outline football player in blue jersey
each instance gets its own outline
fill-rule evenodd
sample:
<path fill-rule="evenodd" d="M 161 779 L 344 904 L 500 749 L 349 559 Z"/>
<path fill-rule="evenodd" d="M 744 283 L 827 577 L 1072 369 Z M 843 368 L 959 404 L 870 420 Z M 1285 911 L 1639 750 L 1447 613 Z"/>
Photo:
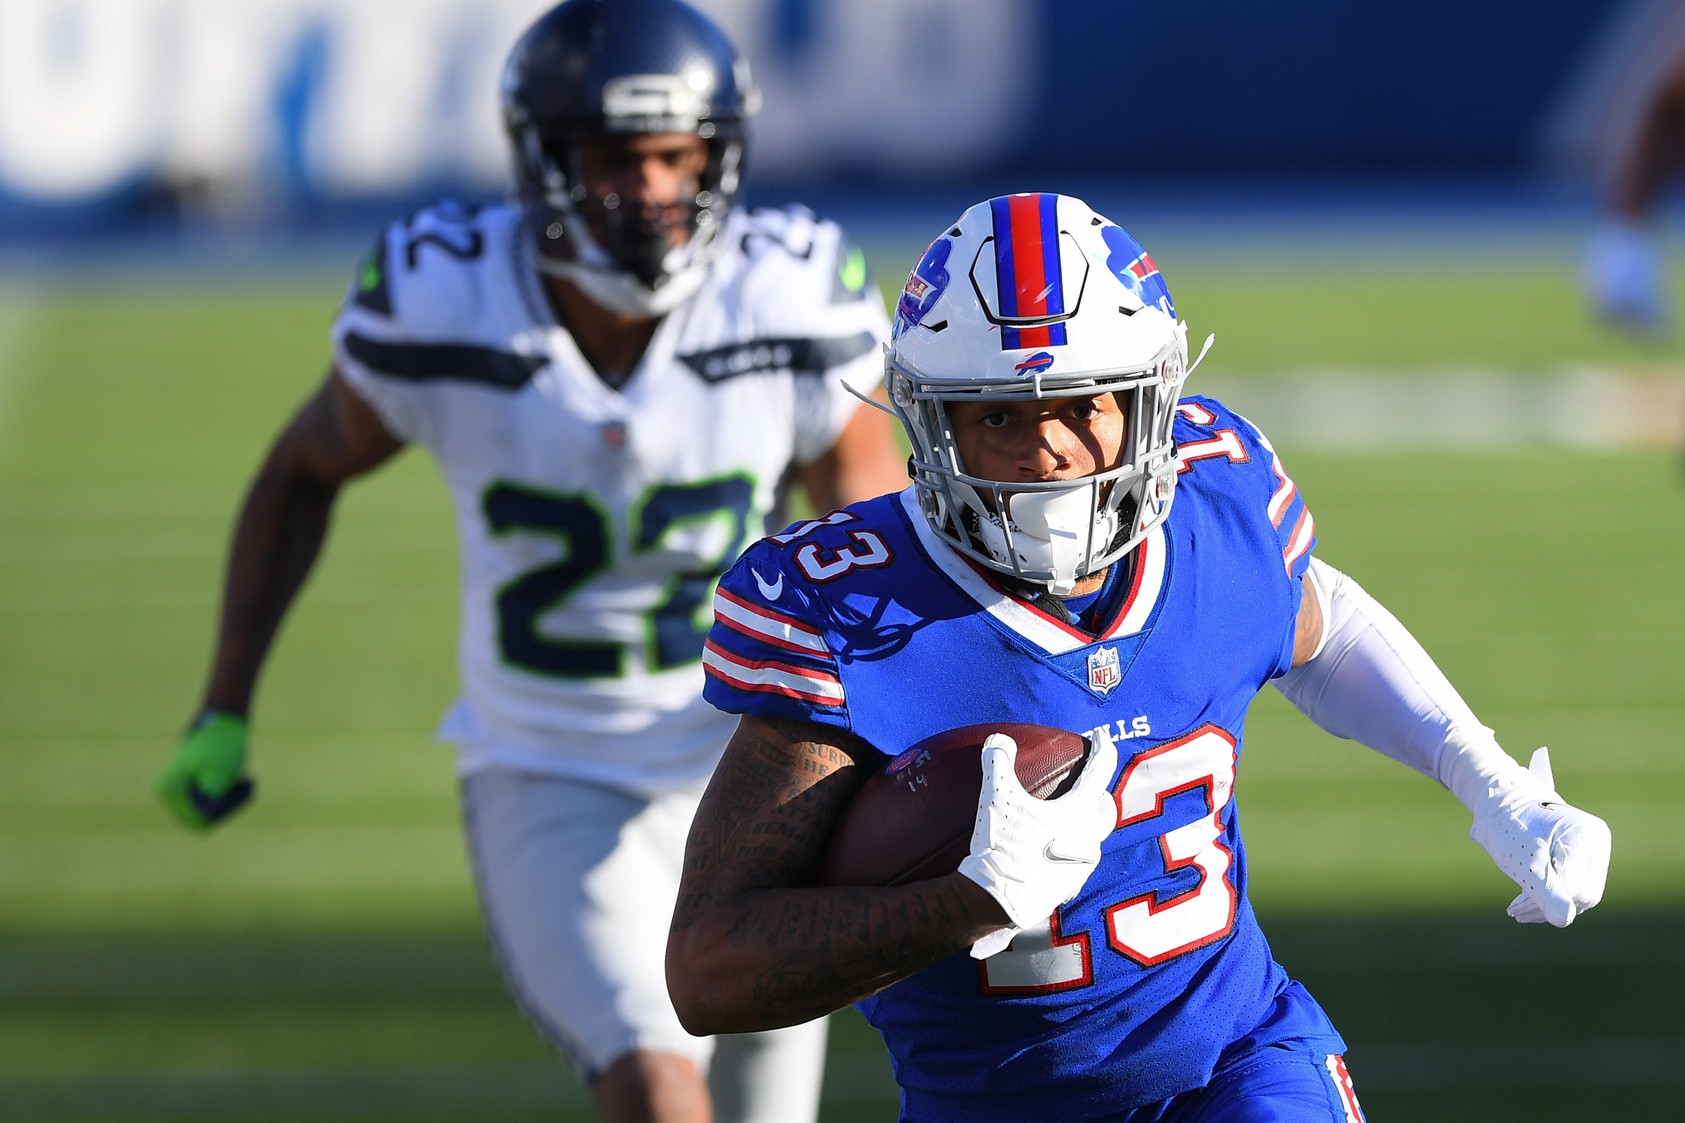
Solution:
<path fill-rule="evenodd" d="M 1315 1001 L 1273 961 L 1247 898 L 1248 869 L 1233 798 L 1246 707 L 1272 681 L 1317 723 L 1435 777 L 1473 812 L 1473 837 L 1521 888 L 1510 915 L 1564 926 L 1601 898 L 1611 842 L 1604 822 L 1563 802 L 1541 754 L 1529 770 L 1510 759 L 1404 628 L 1350 579 L 1313 557 L 1314 526 L 1305 502 L 1262 433 L 1216 400 L 1178 395 L 1189 368 L 1185 329 L 1153 260 L 1121 229 L 1074 198 L 1027 193 L 973 206 L 927 250 L 902 292 L 886 367 L 891 400 L 913 446 L 914 486 L 793 527 L 752 547 L 721 581 L 705 655 L 709 700 L 743 716 L 694 822 L 668 949 L 668 981 L 682 1020 L 696 1033 L 778 1026 L 855 1002 L 885 1037 L 903 1093 L 902 1119 L 924 1123 L 994 1120 L 1361 1120 L 1339 1036 Z M 982 746 L 983 787 L 968 855 L 953 874 L 894 887 L 815 887 L 815 872 L 837 817 L 871 770 L 933 733 L 982 722 L 1026 722 L 1084 732 L 1091 744 L 1079 781 L 1049 802 L 1028 797 L 1016 779 L 1012 739 L 993 735 Z"/>
<path fill-rule="evenodd" d="M 461 696 L 439 731 L 457 745 L 462 814 L 486 928 L 510 988 L 537 1030 L 580 1069 L 604 1118 L 625 1123 L 801 1123 L 816 1118 L 826 1038 L 823 1021 L 714 1042 L 686 1033 L 673 1010 L 660 968 L 686 834 L 704 783 L 736 723 L 701 699 L 705 609 L 713 584 L 745 542 L 760 536 L 786 482 L 799 479 L 821 510 L 904 486 L 906 476 L 888 421 L 852 396 L 878 386 L 888 321 L 859 251 L 836 226 L 801 208 L 751 211 L 739 205 L 747 130 L 758 99 L 746 63 L 716 25 L 679 0 L 569 0 L 543 15 L 514 47 L 502 81 L 505 118 L 518 175 L 516 198 L 497 206 L 432 205 L 388 227 L 359 267 L 333 329 L 334 370 L 281 434 L 248 496 L 234 536 L 214 665 L 199 713 L 161 777 L 158 792 L 184 824 L 206 829 L 246 800 L 247 720 L 259 672 L 282 617 L 313 565 L 340 487 L 415 443 L 433 455 L 451 495 L 461 550 Z"/>

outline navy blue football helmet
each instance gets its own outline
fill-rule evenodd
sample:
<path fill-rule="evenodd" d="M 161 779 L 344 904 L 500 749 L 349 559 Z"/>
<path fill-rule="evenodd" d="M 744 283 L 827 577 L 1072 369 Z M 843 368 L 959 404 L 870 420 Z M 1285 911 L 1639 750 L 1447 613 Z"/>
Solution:
<path fill-rule="evenodd" d="M 601 305 L 630 314 L 657 315 L 669 310 L 696 290 L 719 243 L 718 234 L 739 196 L 748 123 L 758 108 L 759 98 L 746 62 L 718 26 L 680 0 L 567 0 L 541 17 L 517 42 L 504 69 L 502 94 L 505 125 L 513 145 L 519 196 L 536 233 L 541 270 L 570 279 Z M 672 214 L 654 218 L 613 198 L 589 199 L 582 177 L 580 146 L 584 140 L 667 132 L 690 133 L 706 141 L 708 156 L 697 194 Z M 671 232 L 681 221 L 690 225 L 684 244 L 674 248 Z"/>

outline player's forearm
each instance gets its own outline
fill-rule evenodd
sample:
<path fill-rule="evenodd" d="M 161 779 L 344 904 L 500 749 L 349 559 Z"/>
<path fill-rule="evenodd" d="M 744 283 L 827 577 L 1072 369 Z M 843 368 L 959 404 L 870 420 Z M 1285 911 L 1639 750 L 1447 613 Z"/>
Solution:
<path fill-rule="evenodd" d="M 844 461 L 835 450 L 800 469 L 799 478 L 815 512 L 828 512 L 905 487 L 904 473 L 897 468 L 870 461 L 863 463 Z"/>
<path fill-rule="evenodd" d="M 816 511 L 824 512 L 902 489 L 907 485 L 906 462 L 895 441 L 886 414 L 863 404 L 857 410 L 831 449 L 818 459 L 802 467 L 799 477 Z M 874 396 L 883 399 L 881 388 Z"/>
<path fill-rule="evenodd" d="M 820 725 L 746 717 L 729 743 L 692 823 L 667 951 L 667 983 L 682 1023 L 693 1033 L 741 1032 L 798 1024 L 847 1005 L 939 960 L 967 949 L 978 937 L 1007 925 L 1008 917 L 987 893 L 958 873 L 897 888 L 813 887 L 826 843 L 845 805 L 865 781 L 862 760 L 876 759 L 875 750 L 853 736 Z"/>
<path fill-rule="evenodd" d="M 852 466 L 848 471 L 838 473 L 832 481 L 829 498 L 823 504 L 814 498 L 815 510 L 832 510 L 904 489 L 909 482 L 902 459 L 893 459 Z"/>
<path fill-rule="evenodd" d="M 284 447 L 278 447 L 257 477 L 245 501 L 234 534 L 225 581 L 216 654 L 204 699 L 205 707 L 243 715 L 249 711 L 256 680 L 284 614 L 309 573 L 324 541 L 338 486 L 318 481 L 288 465 Z"/>
<path fill-rule="evenodd" d="M 694 917 L 686 927 L 675 926 L 668 944 L 667 969 L 669 989 L 683 1025 L 692 1033 L 750 1032 L 798 1024 L 849 1005 L 943 959 L 965 952 L 977 939 L 1009 923 L 997 902 L 975 884 L 958 874 L 895 888 L 776 889 L 747 892 L 717 909 L 699 911 L 682 903 L 678 914 Z"/>

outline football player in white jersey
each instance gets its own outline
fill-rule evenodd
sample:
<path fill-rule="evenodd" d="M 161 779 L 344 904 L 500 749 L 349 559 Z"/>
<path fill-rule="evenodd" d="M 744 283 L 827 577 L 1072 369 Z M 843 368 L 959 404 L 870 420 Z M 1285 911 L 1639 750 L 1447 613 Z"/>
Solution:
<path fill-rule="evenodd" d="M 798 478 L 821 511 L 902 487 L 906 476 L 886 423 L 851 396 L 878 386 L 887 321 L 858 252 L 835 226 L 800 210 L 748 213 L 738 207 L 746 128 L 758 100 L 745 63 L 714 24 L 677 0 L 569 0 L 540 18 L 513 49 L 502 90 L 519 182 L 515 202 L 487 209 L 438 204 L 389 227 L 361 265 L 333 331 L 334 368 L 276 441 L 247 498 L 233 540 L 216 655 L 201 710 L 158 785 L 165 802 L 189 826 L 209 827 L 249 798 L 245 728 L 257 675 L 279 622 L 317 556 L 339 486 L 417 442 L 436 457 L 453 500 L 461 553 L 461 693 L 440 733 L 458 744 L 463 816 L 488 932 L 510 988 L 530 1019 L 583 1073 L 606 1120 L 793 1122 L 816 1117 L 825 1025 L 711 1041 L 685 1034 L 672 1010 L 661 968 L 685 839 L 698 797 L 735 723 L 702 700 L 701 658 L 716 578 L 760 534 L 786 483 Z"/>

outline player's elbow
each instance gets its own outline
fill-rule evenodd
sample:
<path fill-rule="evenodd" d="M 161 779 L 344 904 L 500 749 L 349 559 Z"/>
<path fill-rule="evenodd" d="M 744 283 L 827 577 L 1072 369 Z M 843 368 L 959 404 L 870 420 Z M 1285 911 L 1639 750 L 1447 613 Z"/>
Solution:
<path fill-rule="evenodd" d="M 670 964 L 668 972 L 669 993 L 681 1026 L 689 1033 L 696 1036 L 711 1036 L 716 1034 L 741 1031 L 729 1016 L 729 1008 L 723 1003 L 712 999 L 706 989 L 675 973 Z"/>
<path fill-rule="evenodd" d="M 681 933 L 670 934 L 666 957 L 666 977 L 670 997 L 681 1024 L 687 1032 L 699 1036 L 757 1031 L 771 1027 L 755 1024 L 752 1008 L 752 980 L 709 968 L 705 953 L 696 947 L 694 940 Z"/>

